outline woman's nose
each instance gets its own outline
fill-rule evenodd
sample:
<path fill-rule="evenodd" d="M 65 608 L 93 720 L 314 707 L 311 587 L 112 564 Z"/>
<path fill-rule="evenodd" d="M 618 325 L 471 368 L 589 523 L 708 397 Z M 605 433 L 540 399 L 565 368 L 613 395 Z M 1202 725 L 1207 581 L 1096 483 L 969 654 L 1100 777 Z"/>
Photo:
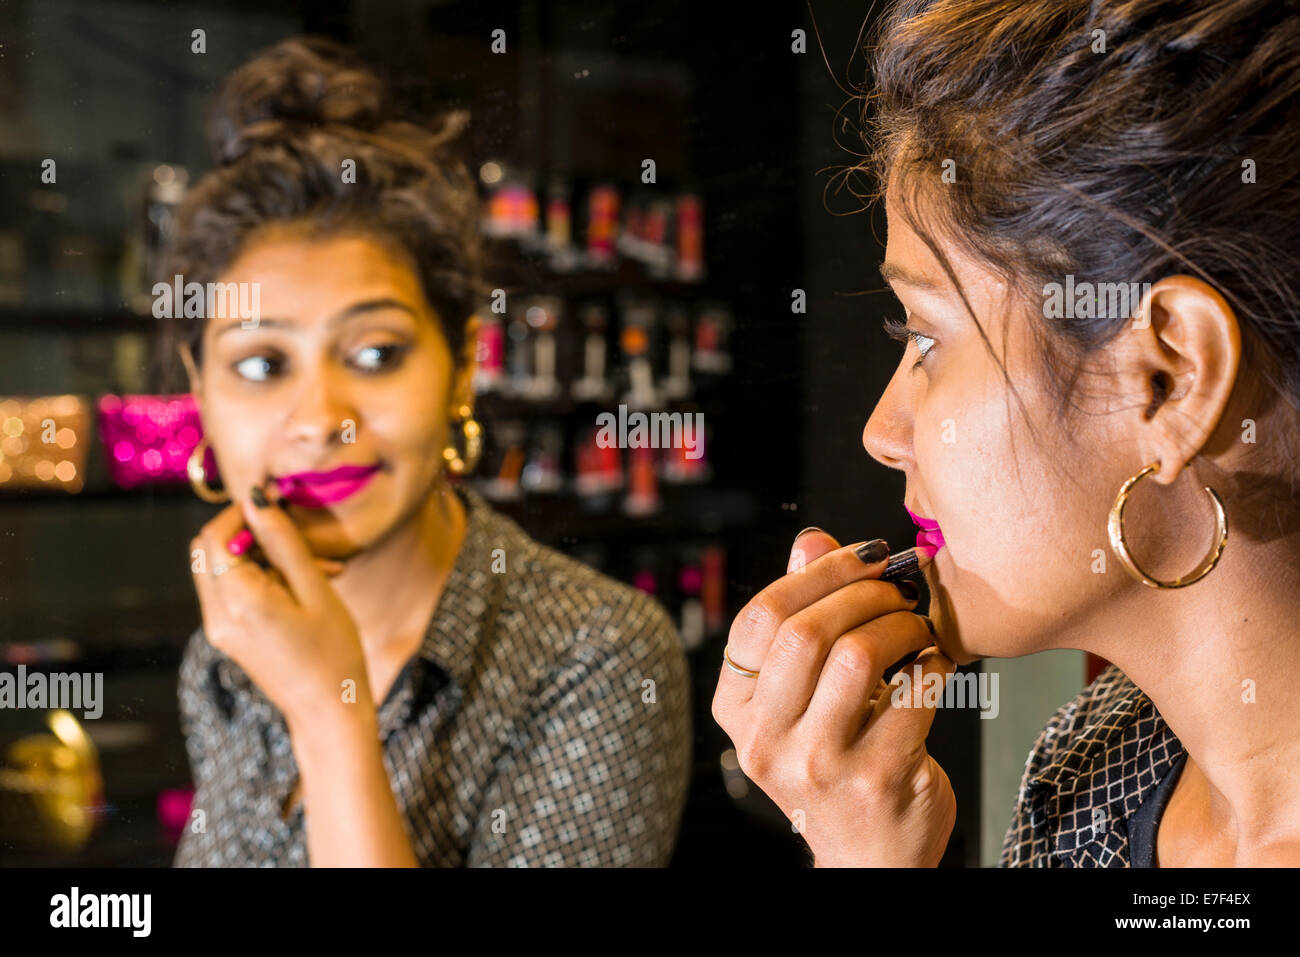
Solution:
<path fill-rule="evenodd" d="M 909 469 L 912 459 L 912 444 L 913 426 L 912 413 L 907 401 L 897 372 L 875 407 L 864 428 L 863 437 L 864 448 L 875 460 L 888 467 L 901 470 Z"/>
<path fill-rule="evenodd" d="M 355 421 L 355 416 L 347 401 L 341 384 L 333 381 L 329 374 L 322 371 L 303 377 L 287 422 L 288 440 L 299 443 L 328 444 L 336 440 L 349 420 Z"/>

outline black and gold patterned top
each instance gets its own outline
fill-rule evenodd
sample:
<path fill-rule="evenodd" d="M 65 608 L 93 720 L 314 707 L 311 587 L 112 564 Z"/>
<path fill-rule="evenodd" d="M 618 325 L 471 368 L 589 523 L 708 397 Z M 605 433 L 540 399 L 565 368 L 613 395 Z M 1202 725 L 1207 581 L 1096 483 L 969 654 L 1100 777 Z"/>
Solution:
<path fill-rule="evenodd" d="M 1116 665 L 1109 665 L 1077 698 L 1058 709 L 1037 739 L 1026 764 L 1013 818 L 1001 848 L 1001 867 L 1152 867 L 1157 820 L 1185 762 L 1186 750 L 1150 700 Z"/>
<path fill-rule="evenodd" d="M 421 866 L 663 866 L 670 860 L 684 804 L 690 767 L 691 723 L 687 667 L 677 631 L 665 610 L 653 599 L 529 538 L 517 524 L 494 510 L 472 488 L 458 488 L 467 510 L 467 531 L 421 648 L 401 672 L 378 712 L 384 761 L 416 855 Z M 308 858 L 301 802 L 285 821 L 281 811 L 299 775 L 283 716 L 235 663 L 209 646 L 200 627 L 189 639 L 180 670 L 180 716 L 196 786 L 193 808 L 176 855 L 176 866 L 307 866 Z"/>

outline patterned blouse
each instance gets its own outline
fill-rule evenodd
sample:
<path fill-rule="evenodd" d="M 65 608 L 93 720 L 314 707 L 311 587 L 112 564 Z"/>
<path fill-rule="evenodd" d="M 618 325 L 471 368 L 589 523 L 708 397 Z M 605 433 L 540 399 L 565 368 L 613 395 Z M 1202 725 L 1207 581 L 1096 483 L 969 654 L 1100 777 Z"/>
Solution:
<path fill-rule="evenodd" d="M 1157 818 L 1185 761 L 1186 751 L 1150 700 L 1116 665 L 1109 665 L 1077 698 L 1058 709 L 1037 739 L 1025 767 L 1014 815 L 1001 849 L 1001 867 L 1114 867 L 1151 866 Z"/>
<path fill-rule="evenodd" d="M 678 633 L 664 608 L 648 596 L 530 539 L 517 524 L 494 510 L 472 489 L 460 487 L 467 510 L 467 531 L 422 645 L 400 674 L 378 712 L 385 765 L 418 862 L 424 866 L 663 866 L 671 858 L 688 785 L 692 745 L 688 672 Z M 201 627 L 190 637 L 180 670 L 179 709 L 196 787 L 193 809 L 175 858 L 176 866 L 307 866 L 302 802 L 284 821 L 281 811 L 298 778 L 296 764 L 284 718 L 235 663 L 208 645 Z"/>

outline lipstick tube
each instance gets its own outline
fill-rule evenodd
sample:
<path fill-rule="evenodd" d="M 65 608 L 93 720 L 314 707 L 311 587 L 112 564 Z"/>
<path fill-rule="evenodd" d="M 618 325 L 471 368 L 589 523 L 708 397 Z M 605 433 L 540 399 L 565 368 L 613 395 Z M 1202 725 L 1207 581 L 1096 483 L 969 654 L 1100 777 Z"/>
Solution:
<path fill-rule="evenodd" d="M 931 553 L 913 547 L 902 552 L 891 554 L 884 570 L 878 580 L 894 582 L 907 578 L 920 578 L 925 567 L 929 565 L 933 558 Z"/>

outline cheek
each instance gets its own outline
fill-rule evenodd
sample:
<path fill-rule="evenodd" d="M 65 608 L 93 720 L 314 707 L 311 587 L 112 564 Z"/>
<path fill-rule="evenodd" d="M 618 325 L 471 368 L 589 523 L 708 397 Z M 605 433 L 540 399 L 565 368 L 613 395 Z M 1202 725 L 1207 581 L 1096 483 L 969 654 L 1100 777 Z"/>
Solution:
<path fill-rule="evenodd" d="M 916 424 L 914 443 L 918 471 L 922 479 L 922 502 L 939 522 L 951 560 L 956 566 L 993 577 L 999 567 L 1020 562 L 1019 543 L 1032 535 L 1038 521 L 1035 504 L 1042 500 L 1032 440 L 1025 432 L 1016 433 L 1014 450 L 1011 439 L 1016 417 L 1013 397 L 1010 420 L 1003 394 L 978 381 L 969 388 L 956 388 L 961 383 L 950 383 L 948 389 L 932 391 Z M 1021 467 L 1017 477 L 1017 455 Z"/>
<path fill-rule="evenodd" d="M 1095 471 L 1084 454 L 1069 451 L 1051 417 L 1043 415 L 1043 399 L 1030 389 L 1018 387 L 1035 427 L 1032 431 L 1015 397 L 988 383 L 932 402 L 923 421 L 918 418 L 915 442 L 918 469 L 923 479 L 923 499 L 940 523 L 952 569 L 976 577 L 1004 601 L 1040 603 L 1043 588 L 1087 571 L 1094 547 L 1105 547 L 1104 508 L 1099 519 L 1087 476 Z"/>
<path fill-rule="evenodd" d="M 208 395 L 204 420 L 204 435 L 209 440 L 218 464 L 222 481 L 226 485 L 248 486 L 262 481 L 271 461 L 265 454 L 274 441 L 275 423 L 267 416 L 248 404 L 223 396 Z"/>
<path fill-rule="evenodd" d="M 446 373 L 431 364 L 427 367 L 413 368 L 399 380 L 376 387 L 360 400 L 361 427 L 369 431 L 371 440 L 399 466 L 424 470 L 431 464 L 435 467 L 441 460 L 442 449 L 447 443 L 451 426 L 448 422 L 445 396 L 447 385 Z"/>

